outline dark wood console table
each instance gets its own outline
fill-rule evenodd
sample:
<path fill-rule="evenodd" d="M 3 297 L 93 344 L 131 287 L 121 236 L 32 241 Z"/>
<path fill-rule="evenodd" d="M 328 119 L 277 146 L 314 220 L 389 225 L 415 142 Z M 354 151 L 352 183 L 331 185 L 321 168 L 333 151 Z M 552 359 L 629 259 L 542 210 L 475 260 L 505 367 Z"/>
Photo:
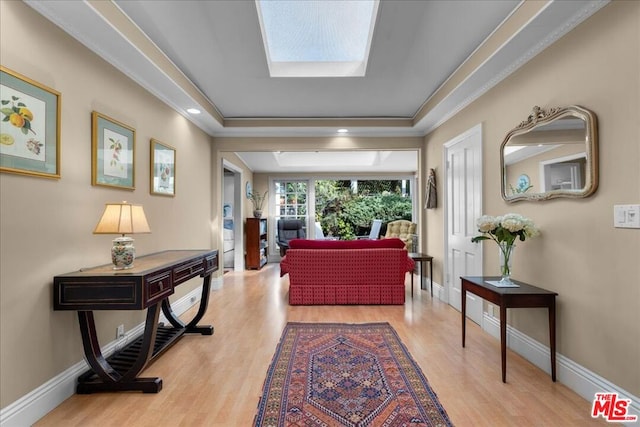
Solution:
<path fill-rule="evenodd" d="M 556 323 L 555 300 L 557 293 L 533 286 L 520 281 L 512 280 L 520 287 L 498 287 L 491 285 L 486 281 L 499 281 L 501 277 L 461 277 L 462 333 L 462 347 L 465 347 L 466 315 L 466 292 L 470 292 L 500 307 L 500 331 L 501 351 L 502 381 L 506 383 L 506 350 L 507 308 L 523 308 L 544 307 L 548 308 L 549 322 L 550 354 L 551 364 L 551 379 L 556 382 Z"/>
<path fill-rule="evenodd" d="M 218 250 L 170 250 L 136 258 L 133 268 L 126 270 L 113 270 L 112 264 L 90 268 L 54 277 L 54 310 L 77 310 L 85 355 L 91 370 L 78 377 L 77 393 L 82 394 L 104 391 L 141 391 L 145 393 L 158 393 L 162 388 L 162 379 L 157 377 L 145 378 L 137 377 L 147 365 L 186 333 L 213 334 L 213 326 L 197 326 L 207 308 L 212 273 L 218 269 Z M 147 309 L 147 313 L 143 335 L 120 351 L 107 359 L 102 355 L 96 332 L 93 310 L 140 310 Z M 176 286 L 196 276 L 203 277 L 202 295 L 198 312 L 191 321 L 185 324 L 172 311 L 168 297 L 173 294 Z M 158 325 L 160 308 L 172 326 Z"/>

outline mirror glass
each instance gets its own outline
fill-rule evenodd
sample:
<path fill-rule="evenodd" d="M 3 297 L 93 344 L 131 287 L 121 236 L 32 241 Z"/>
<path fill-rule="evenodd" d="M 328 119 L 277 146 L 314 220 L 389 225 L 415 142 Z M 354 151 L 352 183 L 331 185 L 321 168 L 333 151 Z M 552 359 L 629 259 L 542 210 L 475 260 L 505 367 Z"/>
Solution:
<path fill-rule="evenodd" d="M 597 125 L 595 113 L 578 106 L 551 109 L 547 111 L 535 106 L 530 117 L 508 133 L 500 148 L 502 176 L 502 198 L 510 202 L 525 200 L 543 200 L 561 197 L 586 197 L 594 193 L 598 184 L 597 137 Z"/>

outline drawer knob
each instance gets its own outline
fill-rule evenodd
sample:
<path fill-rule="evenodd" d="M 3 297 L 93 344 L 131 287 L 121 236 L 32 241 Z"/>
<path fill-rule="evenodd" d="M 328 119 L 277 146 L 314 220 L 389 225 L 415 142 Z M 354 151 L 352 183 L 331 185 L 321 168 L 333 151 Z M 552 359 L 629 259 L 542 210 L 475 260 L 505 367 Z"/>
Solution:
<path fill-rule="evenodd" d="M 161 282 L 160 280 L 159 285 L 160 290 L 162 290 L 164 286 L 164 284 L 162 280 Z"/>

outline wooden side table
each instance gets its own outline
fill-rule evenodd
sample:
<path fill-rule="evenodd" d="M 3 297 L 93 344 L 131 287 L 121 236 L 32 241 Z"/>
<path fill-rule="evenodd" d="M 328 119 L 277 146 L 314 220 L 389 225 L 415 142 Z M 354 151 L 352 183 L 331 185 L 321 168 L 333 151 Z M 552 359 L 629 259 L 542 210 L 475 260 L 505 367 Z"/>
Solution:
<path fill-rule="evenodd" d="M 430 293 L 433 298 L 433 268 L 432 263 L 433 257 L 426 254 L 420 253 L 412 253 L 414 252 L 408 254 L 409 257 L 420 264 L 420 279 L 421 289 L 425 289 L 424 282 L 424 262 L 428 262 L 430 267 L 430 273 L 429 277 L 430 281 Z M 413 299 L 413 273 L 411 272 L 411 295 Z"/>
<path fill-rule="evenodd" d="M 477 276 L 473 277 L 461 277 L 462 286 L 461 290 L 462 320 L 462 347 L 465 347 L 466 313 L 466 292 L 470 292 L 500 307 L 500 331 L 501 351 L 502 381 L 506 383 L 506 342 L 507 308 L 525 308 L 544 307 L 548 308 L 549 322 L 550 352 L 552 381 L 556 382 L 556 323 L 555 300 L 557 293 L 533 286 L 520 281 L 512 280 L 520 287 L 496 287 L 486 281 L 499 281 L 501 277 L 492 277 Z"/>

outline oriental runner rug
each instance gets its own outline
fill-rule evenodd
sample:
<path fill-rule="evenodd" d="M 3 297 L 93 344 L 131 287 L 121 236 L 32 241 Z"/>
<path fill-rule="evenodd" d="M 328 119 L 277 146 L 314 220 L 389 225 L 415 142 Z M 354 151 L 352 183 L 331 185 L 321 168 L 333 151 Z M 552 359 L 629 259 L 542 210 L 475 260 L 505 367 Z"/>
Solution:
<path fill-rule="evenodd" d="M 316 323 L 287 323 L 268 371 L 253 426 L 349 426 L 353 427 L 376 426 L 449 426 L 453 425 L 422 372 L 405 347 L 394 329 L 387 323 L 351 324 Z"/>

